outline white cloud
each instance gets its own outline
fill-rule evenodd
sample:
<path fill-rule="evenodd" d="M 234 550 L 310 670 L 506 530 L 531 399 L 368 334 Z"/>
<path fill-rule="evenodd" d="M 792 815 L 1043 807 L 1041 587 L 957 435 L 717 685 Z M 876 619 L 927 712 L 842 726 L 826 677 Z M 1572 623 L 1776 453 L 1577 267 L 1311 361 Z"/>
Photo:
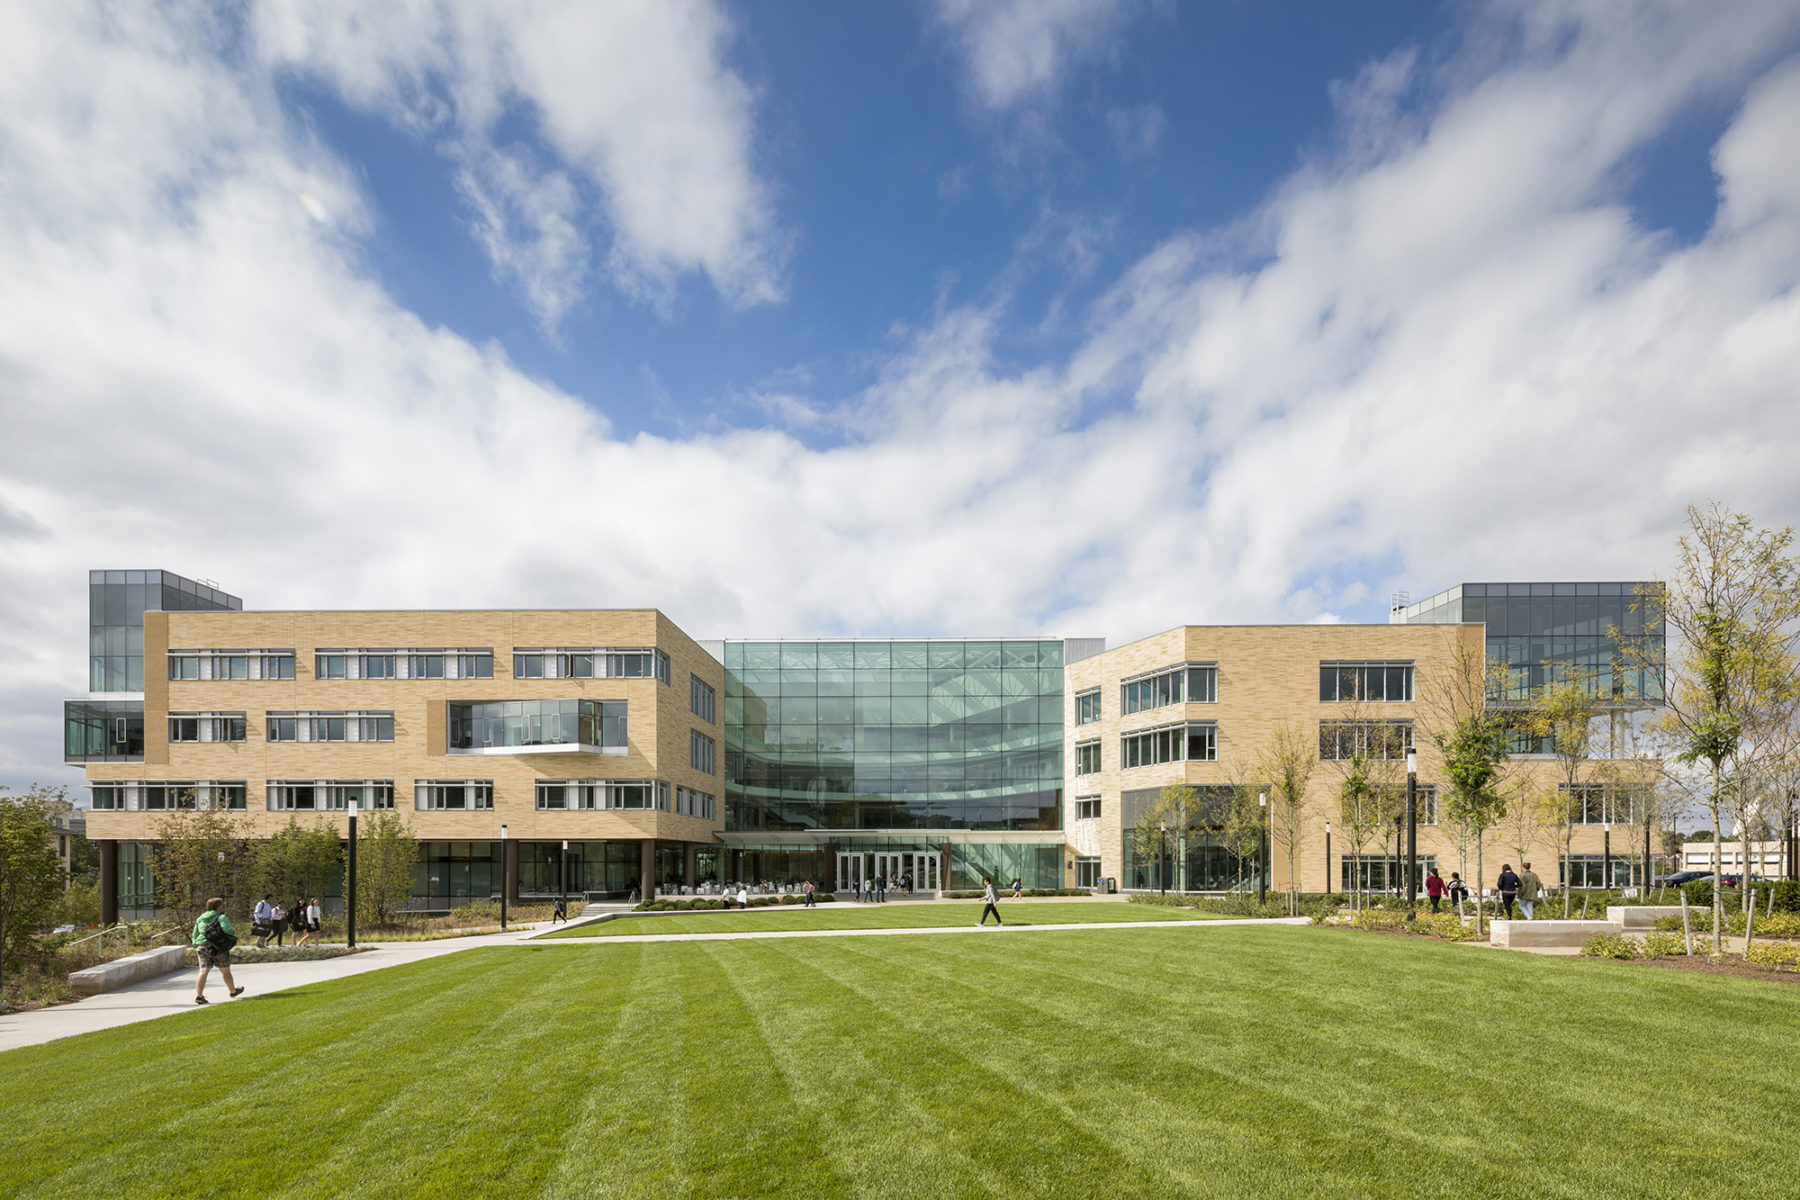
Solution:
<path fill-rule="evenodd" d="M 492 5 L 450 0 L 366 7 L 307 0 L 267 0 L 255 10 L 256 45 L 263 63 L 323 81 L 353 104 L 441 145 L 456 163 L 460 186 L 475 210 L 474 231 L 501 279 L 515 284 L 547 330 L 579 299 L 588 270 L 590 209 L 610 228 L 611 246 L 604 258 L 612 283 L 634 296 L 666 306 L 680 273 L 701 270 L 728 302 L 747 306 L 781 299 L 787 241 L 777 225 L 767 187 L 754 168 L 753 94 L 724 61 L 731 25 L 712 0 L 623 0 L 603 5 L 551 0 Z M 503 143 L 503 121 L 521 114 L 533 125 L 538 147 Z"/>
<path fill-rule="evenodd" d="M 658 605 L 696 636 L 1007 631 L 1130 637 L 1187 620 L 1332 620 L 1400 586 L 1418 593 L 1466 577 L 1632 576 L 1664 563 L 1682 503 L 1715 494 L 1778 524 L 1800 511 L 1792 385 L 1800 368 L 1800 200 L 1785 132 L 1800 124 L 1792 9 L 1778 4 L 1701 12 L 1678 6 L 1604 20 L 1579 10 L 1519 49 L 1361 138 L 1355 153 L 1307 168 L 1231 229 L 1182 233 L 1143 257 L 1085 316 L 1086 342 L 1067 358 L 1015 367 L 995 353 L 1011 332 L 1004 308 L 945 310 L 888 356 L 875 387 L 835 405 L 777 380 L 754 397 L 804 427 L 811 413 L 854 430 L 854 441 L 820 450 L 766 428 L 622 440 L 577 399 L 523 373 L 500 351 L 424 325 L 369 278 L 355 239 L 370 225 L 354 176 L 286 116 L 266 75 L 239 67 L 190 9 L 14 8 L 0 53 L 0 380 L 0 541 L 1 779 L 60 778 L 56 700 L 81 687 L 88 567 L 145 565 L 217 578 L 259 607 Z M 1616 193 L 1625 163 L 1699 96 L 1743 98 L 1714 159 L 1724 206 L 1712 230 L 1685 246 L 1636 224 Z M 465 119 L 462 74 L 418 86 L 436 44 L 387 43 L 365 28 L 341 54 L 342 88 L 436 130 Z M 357 19 L 408 23 L 412 11 L 379 8 Z"/>
<path fill-rule="evenodd" d="M 1132 5 L 1125 0 L 937 0 L 937 18 L 949 31 L 964 62 L 969 92 L 980 106 L 998 112 L 1052 98 L 1070 67 L 1108 53 L 1115 33 Z"/>

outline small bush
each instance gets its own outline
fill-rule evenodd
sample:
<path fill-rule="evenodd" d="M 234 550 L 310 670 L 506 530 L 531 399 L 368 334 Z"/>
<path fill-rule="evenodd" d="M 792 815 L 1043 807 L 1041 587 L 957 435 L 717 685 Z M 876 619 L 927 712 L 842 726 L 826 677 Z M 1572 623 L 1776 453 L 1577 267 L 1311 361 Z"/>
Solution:
<path fill-rule="evenodd" d="M 498 924 L 500 919 L 500 904 L 488 901 L 474 901 L 451 910 L 449 917 L 453 924 L 461 926 Z"/>
<path fill-rule="evenodd" d="M 799 902 L 800 899 L 790 894 L 783 894 L 779 899 L 779 903 L 783 905 L 792 905 Z"/>
<path fill-rule="evenodd" d="M 1686 956 L 1686 940 L 1679 931 L 1669 931 L 1660 929 L 1646 934 L 1643 939 L 1643 956 L 1651 959 Z"/>
<path fill-rule="evenodd" d="M 1640 952 L 1640 945 L 1635 939 L 1621 934 L 1601 933 L 1592 937 L 1580 948 L 1579 955 L 1586 957 L 1602 957 L 1627 960 L 1637 957 Z"/>
<path fill-rule="evenodd" d="M 1744 959 L 1747 963 L 1771 967 L 1776 969 L 1800 971 L 1800 945 L 1789 943 L 1769 943 L 1753 942 L 1746 951 Z"/>

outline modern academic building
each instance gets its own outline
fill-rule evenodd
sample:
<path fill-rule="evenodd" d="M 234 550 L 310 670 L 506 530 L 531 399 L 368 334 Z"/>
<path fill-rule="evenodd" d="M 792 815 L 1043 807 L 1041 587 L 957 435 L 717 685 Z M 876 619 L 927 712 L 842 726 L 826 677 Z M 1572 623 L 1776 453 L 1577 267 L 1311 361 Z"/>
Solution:
<path fill-rule="evenodd" d="M 695 640 L 656 610 L 381 611 L 246 612 L 239 597 L 163 570 L 91 572 L 89 693 L 65 703 L 66 761 L 84 766 L 92 796 L 87 835 L 100 847 L 103 916 L 151 907 L 150 845 L 169 813 L 205 807 L 241 813 L 251 836 L 272 834 L 292 819 L 346 823 L 349 809 L 402 811 L 421 846 L 414 901 L 432 910 L 505 891 L 514 899 L 569 891 L 613 895 L 731 883 L 849 887 L 872 875 L 909 876 L 921 892 L 978 887 L 984 877 L 1036 887 L 1214 890 L 1255 884 L 1214 832 L 1193 832 L 1149 851 L 1138 821 L 1171 782 L 1219 799 L 1252 776 L 1257 749 L 1284 724 L 1319 740 L 1297 880 L 1306 891 L 1397 880 L 1399 847 L 1371 838 L 1358 854 L 1328 831 L 1343 756 L 1376 743 L 1400 757 L 1412 742 L 1419 683 L 1470 646 L 1533 672 L 1559 661 L 1593 667 L 1608 704 L 1624 713 L 1657 703 L 1661 673 L 1619 671 L 1613 633 L 1661 641 L 1661 624 L 1635 623 L 1637 584 L 1467 584 L 1393 612 L 1389 625 L 1180 627 L 1109 651 L 1101 638 Z M 1645 860 L 1601 828 L 1625 821 L 1618 789 L 1594 784 L 1569 865 L 1574 886 L 1635 880 Z M 1436 821 L 1436 756 L 1420 738 L 1420 867 L 1461 865 Z M 1546 836 L 1539 871 L 1550 882 L 1561 868 Z M 1276 853 L 1270 885 L 1286 884 L 1285 852 Z M 1489 853 L 1490 877 L 1506 853 Z"/>

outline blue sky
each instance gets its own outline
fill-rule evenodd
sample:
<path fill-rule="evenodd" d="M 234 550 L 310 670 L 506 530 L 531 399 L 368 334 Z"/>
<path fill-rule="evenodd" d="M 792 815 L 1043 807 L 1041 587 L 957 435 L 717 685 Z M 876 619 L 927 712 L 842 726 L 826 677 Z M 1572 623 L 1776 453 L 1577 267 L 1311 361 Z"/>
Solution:
<path fill-rule="evenodd" d="M 56 774 L 56 702 L 82 679 L 84 573 L 92 566 L 156 566 L 218 580 L 257 607 L 659 606 L 697 636 L 1036 633 L 1128 640 L 1181 622 L 1382 620 L 1394 591 L 1421 595 L 1466 578 L 1634 578 L 1665 571 L 1686 504 L 1721 499 L 1772 525 L 1796 520 L 1794 380 L 1800 377 L 1800 13 L 1789 0 L 1509 0 L 1446 4 L 1181 4 L 1151 0 L 924 0 L 898 4 L 474 3 L 102 6 L 48 1 L 8 6 L 0 29 L 0 401 L 10 436 L 0 443 L 0 713 L 0 782 Z"/>

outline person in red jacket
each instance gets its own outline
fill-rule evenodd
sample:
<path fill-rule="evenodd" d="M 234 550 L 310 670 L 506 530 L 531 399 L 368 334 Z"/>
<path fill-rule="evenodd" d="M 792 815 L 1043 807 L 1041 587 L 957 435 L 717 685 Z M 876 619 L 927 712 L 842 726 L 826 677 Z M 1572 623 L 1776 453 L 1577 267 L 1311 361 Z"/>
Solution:
<path fill-rule="evenodd" d="M 1435 866 L 1428 873 L 1425 883 L 1426 891 L 1430 901 L 1431 911 L 1436 914 L 1439 910 L 1440 901 L 1447 889 Z"/>

